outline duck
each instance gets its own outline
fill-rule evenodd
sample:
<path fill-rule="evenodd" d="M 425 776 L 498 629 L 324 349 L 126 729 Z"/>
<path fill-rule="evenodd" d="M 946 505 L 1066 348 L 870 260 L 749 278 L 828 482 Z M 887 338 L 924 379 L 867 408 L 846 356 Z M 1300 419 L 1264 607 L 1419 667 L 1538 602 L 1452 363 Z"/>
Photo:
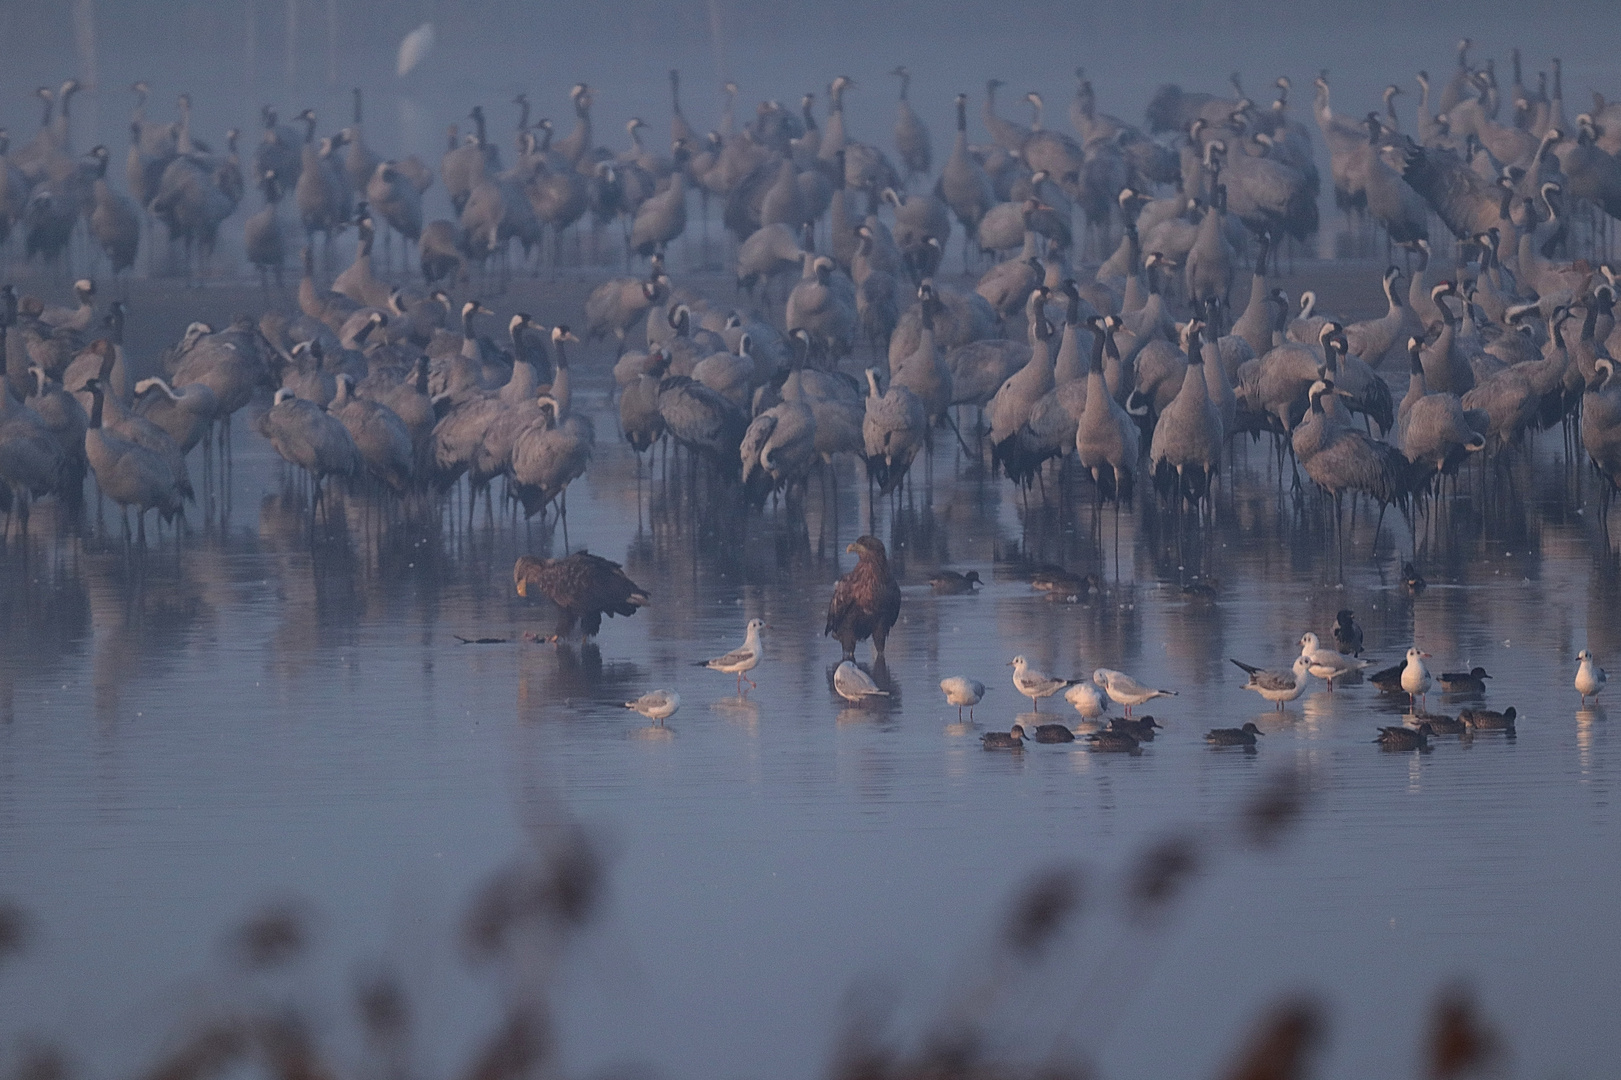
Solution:
<path fill-rule="evenodd" d="M 1421 651 L 1415 646 L 1408 649 L 1401 677 L 1401 688 L 1410 696 L 1410 704 L 1416 708 L 1421 707 L 1432 683 L 1432 678 L 1423 662 L 1430 654 Z"/>
<path fill-rule="evenodd" d="M 1412 562 L 1404 562 L 1401 571 L 1404 587 L 1409 594 L 1416 595 L 1422 593 L 1427 586 L 1425 579 Z"/>
<path fill-rule="evenodd" d="M 944 595 L 954 595 L 974 592 L 974 588 L 983 584 L 977 571 L 969 570 L 966 574 L 945 569 L 927 581 L 936 593 Z"/>
<path fill-rule="evenodd" d="M 1428 736 L 1435 734 L 1435 729 L 1427 722 L 1423 722 L 1415 729 L 1400 726 L 1380 728 L 1378 736 L 1373 741 L 1386 750 L 1401 751 L 1424 750 L 1428 749 Z"/>
<path fill-rule="evenodd" d="M 1141 754 L 1141 748 L 1138 740 L 1128 733 L 1110 728 L 1088 736 L 1089 748 L 1094 752 L 1128 753 L 1135 756 Z"/>
<path fill-rule="evenodd" d="M 1603 690 L 1607 682 L 1606 672 L 1596 664 L 1590 651 L 1584 650 L 1578 654 L 1579 667 L 1573 684 L 1582 698 L 1582 707 L 1586 706 L 1588 698 L 1595 697 Z"/>
<path fill-rule="evenodd" d="M 1429 724 L 1436 735 L 1451 735 L 1464 733 L 1469 726 L 1462 717 L 1450 717 L 1443 714 L 1430 714 L 1426 713 L 1416 718 L 1423 722 Z"/>
<path fill-rule="evenodd" d="M 1076 737 L 1073 731 L 1067 726 L 1057 723 L 1040 724 L 1034 728 L 1033 737 L 1035 742 L 1045 744 L 1054 744 L 1071 743 L 1075 741 Z"/>
<path fill-rule="evenodd" d="M 1483 667 L 1476 666 L 1466 673 L 1443 673 L 1438 677 L 1443 692 L 1457 694 L 1485 694 L 1484 680 L 1492 678 Z"/>
<path fill-rule="evenodd" d="M 1206 734 L 1205 741 L 1214 746 L 1256 746 L 1257 737 L 1263 734 L 1254 722 L 1246 722 L 1241 728 L 1223 728 L 1213 729 Z"/>
<path fill-rule="evenodd" d="M 1366 678 L 1382 693 L 1395 693 L 1402 692 L 1401 679 L 1406 660 L 1374 673 Z"/>
<path fill-rule="evenodd" d="M 1511 706 L 1502 712 L 1486 709 L 1463 709 L 1457 719 L 1475 730 L 1500 730 L 1512 733 L 1516 727 L 1517 707 Z"/>
<path fill-rule="evenodd" d="M 1026 734 L 1022 724 L 1015 723 L 1009 732 L 987 732 L 981 736 L 982 746 L 987 750 L 1022 750 Z"/>
<path fill-rule="evenodd" d="M 1108 729 L 1128 734 L 1140 742 L 1155 741 L 1155 730 L 1163 730 L 1163 726 L 1158 724 L 1151 714 L 1139 718 L 1121 717 L 1112 718 Z"/>
<path fill-rule="evenodd" d="M 948 705 L 953 705 L 959 708 L 959 724 L 962 719 L 962 708 L 968 708 L 970 722 L 973 717 L 973 708 L 981 701 L 986 690 L 985 685 L 977 680 L 963 676 L 952 676 L 942 680 L 939 684 Z"/>

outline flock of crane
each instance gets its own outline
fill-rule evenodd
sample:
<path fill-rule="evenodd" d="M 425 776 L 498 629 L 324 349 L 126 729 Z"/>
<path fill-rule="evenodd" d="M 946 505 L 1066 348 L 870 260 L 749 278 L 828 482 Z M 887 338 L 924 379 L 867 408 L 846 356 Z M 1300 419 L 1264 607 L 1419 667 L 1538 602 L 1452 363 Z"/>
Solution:
<path fill-rule="evenodd" d="M 121 303 L 102 306 L 93 280 L 77 281 L 78 305 L 58 308 L 4 286 L 5 384 L 0 400 L 0 502 L 25 531 L 33 498 L 78 503 L 87 474 L 121 507 L 173 519 L 194 496 L 185 461 L 195 445 L 228 453 L 230 417 L 262 393 L 270 403 L 256 424 L 280 455 L 321 483 L 332 475 L 394 495 L 414 512 L 431 511 L 466 477 L 470 512 L 498 479 L 528 517 L 556 504 L 592 460 L 596 426 L 572 402 L 569 350 L 581 337 L 518 312 L 494 338 L 477 321 L 493 314 L 467 287 L 500 288 L 518 257 L 562 261 L 566 230 L 589 231 L 593 252 L 614 221 L 638 270 L 595 287 L 581 313 L 584 341 L 612 341 L 619 430 L 640 454 L 667 437 L 760 503 L 782 491 L 792 505 L 816 470 L 843 455 L 859 459 L 881 493 L 901 489 L 917 456 L 947 437 L 1030 493 L 1075 457 L 1101 500 L 1127 501 L 1143 480 L 1163 499 L 1198 504 L 1210 498 L 1238 435 L 1266 436 L 1336 503 L 1361 496 L 1408 516 L 1471 457 L 1508 459 L 1538 430 L 1561 426 L 1602 475 L 1606 503 L 1621 479 L 1621 381 L 1614 377 L 1616 275 L 1600 258 L 1607 218 L 1621 216 L 1621 107 L 1596 95 L 1593 110 L 1567 120 L 1561 68 L 1529 90 L 1516 51 L 1507 91 L 1461 42 L 1455 69 L 1433 100 L 1427 74 L 1411 134 L 1397 113 L 1395 85 L 1359 120 L 1334 112 L 1326 75 L 1316 78 L 1311 125 L 1292 115 L 1287 77 L 1270 104 L 1222 96 L 1161 87 L 1138 126 L 1098 111 L 1090 81 L 1078 70 L 1069 134 L 1044 125 L 1042 96 L 1028 93 L 1029 123 L 1002 116 L 990 80 L 980 114 L 989 144 L 970 144 L 968 95 L 957 95 L 955 139 L 936 177 L 930 133 L 909 102 L 910 72 L 900 66 L 894 157 L 846 129 L 843 101 L 856 82 L 834 78 L 823 118 L 807 93 L 797 112 L 767 100 L 740 124 L 730 83 L 719 128 L 701 135 L 685 118 L 672 71 L 670 155 L 648 149 L 633 118 L 620 152 L 596 144 L 589 84 L 570 90 L 575 126 L 559 139 L 522 94 L 511 166 L 476 105 L 466 139 L 453 127 L 437 173 L 415 157 L 384 160 L 366 144 L 358 89 L 349 125 L 324 136 L 312 109 L 292 129 L 267 105 L 245 179 L 234 128 L 221 154 L 192 134 L 189 97 L 172 123 L 147 118 L 147 86 L 137 83 L 123 195 L 109 181 L 107 147 L 74 153 L 70 111 L 78 82 L 39 91 L 44 122 L 16 151 L 0 131 L 0 244 L 20 231 L 22 259 L 60 263 L 82 230 L 115 277 L 131 270 L 154 221 L 186 254 L 187 275 L 207 277 L 216 240 L 252 180 L 265 204 L 242 224 L 245 256 L 268 280 L 302 247 L 297 301 L 219 329 L 195 321 L 161 358 L 125 358 Z M 1319 141 L 1326 150 L 1335 204 L 1408 251 L 1382 274 L 1385 314 L 1352 323 L 1324 312 L 1311 289 L 1293 300 L 1273 283 L 1280 250 L 1319 231 Z M 700 273 L 680 282 L 667 253 L 688 232 L 694 190 L 706 242 L 712 200 L 734 242 L 737 300 L 728 304 Z M 360 240 L 352 265 L 321 285 L 315 248 L 351 226 Z M 372 261 L 378 233 L 416 249 L 420 286 Z M 1430 280 L 1437 221 L 1456 240 L 1454 273 Z M 455 215 L 425 222 L 424 194 L 438 180 Z M 947 281 L 946 250 L 960 228 L 965 279 Z M 296 203 L 296 224 L 281 220 L 285 193 Z M 981 410 L 965 433 L 961 407 Z"/>

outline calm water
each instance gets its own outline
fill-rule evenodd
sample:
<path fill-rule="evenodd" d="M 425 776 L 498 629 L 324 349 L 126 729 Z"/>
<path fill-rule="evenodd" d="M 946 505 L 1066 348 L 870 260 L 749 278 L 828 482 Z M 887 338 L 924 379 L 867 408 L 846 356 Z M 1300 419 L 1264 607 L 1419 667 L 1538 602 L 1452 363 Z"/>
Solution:
<path fill-rule="evenodd" d="M 1143 506 L 1093 522 L 1089 489 L 1072 481 L 1065 508 L 1037 509 L 942 445 L 909 504 L 872 507 L 849 468 L 796 519 L 779 508 L 753 515 L 637 469 L 605 402 L 607 356 L 581 360 L 599 438 L 596 463 L 571 494 L 570 542 L 623 562 L 654 603 L 587 646 L 459 645 L 454 635 L 509 637 L 551 627 L 551 612 L 512 594 L 515 554 L 562 551 L 562 533 L 507 523 L 429 537 L 382 528 L 353 501 L 311 543 L 305 505 L 266 443 L 239 419 L 230 515 L 131 558 L 115 541 L 55 539 L 42 512 L 26 551 L 14 541 L 0 560 L 0 887 L 36 915 L 34 948 L 0 975 L 0 1033 L 58 1037 L 90 1077 L 119 1077 L 152 1060 L 179 1022 L 236 985 L 221 959 L 220 936 L 267 898 L 305 897 L 317 911 L 315 952 L 274 991 L 333 1010 L 328 1039 L 348 1047 L 345 993 L 357 961 L 392 957 L 417 995 L 423 1073 L 454 1069 L 495 1015 L 489 985 L 468 971 L 452 939 L 465 895 L 541 822 L 577 817 L 610 853 L 611 900 L 560 974 L 561 1053 L 571 1074 L 644 1062 L 668 1077 L 817 1076 L 826 1066 L 848 989 L 881 978 L 902 993 L 901 1025 L 928 1015 L 973 973 L 1011 891 L 1037 867 L 1075 860 L 1101 875 L 1080 936 L 1009 1005 L 997 1026 L 1012 1056 L 1040 1057 L 1079 1004 L 1075 1036 L 1110 1077 L 1201 1075 L 1217 1069 L 1262 1006 L 1290 989 L 1318 990 L 1334 1008 L 1326 1075 L 1354 1077 L 1410 1072 L 1428 997 L 1447 978 L 1471 976 L 1526 1076 L 1606 1075 L 1621 1047 L 1613 1021 L 1621 996 L 1621 828 L 1613 798 L 1621 745 L 1602 707 L 1579 711 L 1571 680 L 1580 647 L 1621 668 L 1621 565 L 1586 505 L 1592 479 L 1563 461 L 1557 431 L 1483 503 L 1472 480 L 1418 555 L 1431 588 L 1414 599 L 1398 587 L 1408 532 L 1392 516 L 1373 557 L 1371 520 L 1360 516 L 1340 585 L 1329 515 L 1282 492 L 1263 446 L 1244 452 L 1207 525 Z M 1381 754 L 1369 741 L 1400 709 L 1365 685 L 1313 691 L 1279 715 L 1246 691 L 1228 656 L 1279 667 L 1341 607 L 1354 608 L 1381 666 L 1418 641 L 1440 670 L 1486 666 L 1492 708 L 1519 707 L 1519 737 L 1442 738 L 1430 755 Z M 939 699 L 938 679 L 968 673 L 991 684 L 979 728 L 1006 727 L 1021 709 L 1004 665 L 1017 652 L 1058 675 L 1116 666 L 1181 693 L 1152 711 L 1168 729 L 1137 759 L 1041 745 L 1019 755 L 985 753 Z M 1279 769 L 1303 769 L 1316 795 L 1306 819 L 1276 852 L 1222 856 L 1160 934 L 1131 936 L 1102 882 L 1144 844 L 1176 826 L 1229 834 L 1241 802 Z M 851 710 L 828 687 L 839 648 L 820 634 L 827 597 L 871 511 L 908 587 L 888 656 L 889 703 Z M 149 357 L 201 309 L 254 308 L 256 295 L 221 288 L 197 297 L 144 296 L 135 350 Z M 759 690 L 738 701 L 730 678 L 691 665 L 735 646 L 750 616 L 768 620 Z M 1080 604 L 1050 604 L 1018 576 L 1034 560 L 1103 574 L 1107 591 Z M 667 738 L 647 738 L 622 702 L 657 686 L 678 687 L 686 701 Z M 523 282 L 497 306 L 567 320 L 579 297 Z M 978 569 L 989 585 L 976 596 L 934 597 L 923 582 L 940 565 Z M 1202 732 L 1255 719 L 1266 733 L 1257 755 L 1209 749 Z M 1359 277 L 1334 303 L 1355 316 L 1378 292 Z M 1132 962 L 1088 981 L 1123 935 Z"/>

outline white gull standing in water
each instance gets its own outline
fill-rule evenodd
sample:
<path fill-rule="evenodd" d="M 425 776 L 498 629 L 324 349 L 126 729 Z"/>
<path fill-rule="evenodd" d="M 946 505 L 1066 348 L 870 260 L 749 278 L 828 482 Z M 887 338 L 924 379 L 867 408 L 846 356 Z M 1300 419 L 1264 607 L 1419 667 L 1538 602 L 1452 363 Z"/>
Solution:
<path fill-rule="evenodd" d="M 1028 662 L 1024 656 L 1016 656 L 1009 664 L 1014 668 L 1013 682 L 1019 693 L 1031 699 L 1034 711 L 1039 712 L 1039 699 L 1050 696 L 1070 685 L 1072 680 L 1058 679 L 1029 667 Z"/>
<path fill-rule="evenodd" d="M 1110 699 L 1124 706 L 1126 715 L 1130 716 L 1132 707 L 1162 696 L 1177 696 L 1177 691 L 1150 688 L 1129 675 L 1113 669 L 1099 668 L 1093 672 L 1093 682 L 1103 688 Z"/>
<path fill-rule="evenodd" d="M 1579 666 L 1574 682 L 1574 686 L 1582 697 L 1582 704 L 1585 708 L 1588 698 L 1594 697 L 1603 690 L 1607 682 L 1607 675 L 1603 668 L 1597 666 L 1591 653 L 1584 649 L 1578 656 Z"/>
<path fill-rule="evenodd" d="M 677 712 L 681 704 L 681 697 L 677 691 L 666 689 L 661 689 L 644 694 L 636 700 L 624 703 L 626 707 L 654 721 L 661 723 Z"/>
<path fill-rule="evenodd" d="M 1293 701 L 1300 697 L 1308 681 L 1310 662 L 1305 655 L 1296 657 L 1291 670 L 1282 672 L 1265 670 L 1231 659 L 1233 663 L 1248 674 L 1249 678 L 1242 688 L 1256 692 L 1265 700 L 1275 703 L 1278 710 L 1282 711 L 1284 703 Z"/>
<path fill-rule="evenodd" d="M 1310 674 L 1327 682 L 1331 693 L 1335 680 L 1370 666 L 1371 661 L 1356 659 L 1340 654 L 1337 650 L 1322 648 L 1317 634 L 1308 632 L 1301 637 L 1302 656 L 1308 661 Z"/>
<path fill-rule="evenodd" d="M 743 696 L 742 683 L 747 680 L 752 688 L 757 688 L 757 684 L 744 674 L 757 666 L 763 655 L 760 633 L 766 626 L 762 619 L 754 618 L 747 623 L 745 641 L 741 647 L 718 657 L 694 665 L 738 676 L 737 688 L 739 696 Z"/>

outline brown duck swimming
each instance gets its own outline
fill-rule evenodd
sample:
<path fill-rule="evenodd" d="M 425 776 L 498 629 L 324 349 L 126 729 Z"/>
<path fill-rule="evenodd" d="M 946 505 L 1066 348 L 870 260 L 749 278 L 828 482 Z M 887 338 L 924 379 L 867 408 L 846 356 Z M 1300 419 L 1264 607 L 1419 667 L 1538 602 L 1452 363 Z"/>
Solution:
<path fill-rule="evenodd" d="M 1205 735 L 1205 742 L 1215 746 L 1256 746 L 1257 738 L 1263 734 L 1254 722 L 1247 722 L 1241 728 L 1213 729 Z"/>
<path fill-rule="evenodd" d="M 1088 741 L 1093 752 L 1111 752 L 1137 755 L 1141 753 L 1139 741 L 1127 732 L 1111 728 L 1088 736 Z"/>
<path fill-rule="evenodd" d="M 1458 719 L 1476 730 L 1499 730 L 1512 732 L 1516 728 L 1517 708 L 1512 706 L 1501 712 L 1485 709 L 1465 709 L 1460 712 Z"/>
<path fill-rule="evenodd" d="M 1483 667 L 1476 666 L 1466 673 L 1442 673 L 1439 677 L 1442 690 L 1447 693 L 1464 693 L 1485 694 L 1484 680 L 1492 678 Z"/>
<path fill-rule="evenodd" d="M 1015 723 L 1009 732 L 987 732 L 981 736 L 982 746 L 987 750 L 1007 749 L 1012 750 L 1022 750 L 1025 737 L 1025 731 L 1022 725 Z"/>
<path fill-rule="evenodd" d="M 1431 725 L 1426 722 L 1420 724 L 1416 730 L 1400 726 L 1392 727 L 1380 727 L 1378 736 L 1374 741 L 1386 750 L 1401 751 L 1423 750 L 1428 749 L 1428 737 L 1436 733 Z"/>
<path fill-rule="evenodd" d="M 929 583 L 936 593 L 950 595 L 969 593 L 977 586 L 983 583 L 977 571 L 971 570 L 965 574 L 954 571 L 946 570 L 929 579 Z"/>

